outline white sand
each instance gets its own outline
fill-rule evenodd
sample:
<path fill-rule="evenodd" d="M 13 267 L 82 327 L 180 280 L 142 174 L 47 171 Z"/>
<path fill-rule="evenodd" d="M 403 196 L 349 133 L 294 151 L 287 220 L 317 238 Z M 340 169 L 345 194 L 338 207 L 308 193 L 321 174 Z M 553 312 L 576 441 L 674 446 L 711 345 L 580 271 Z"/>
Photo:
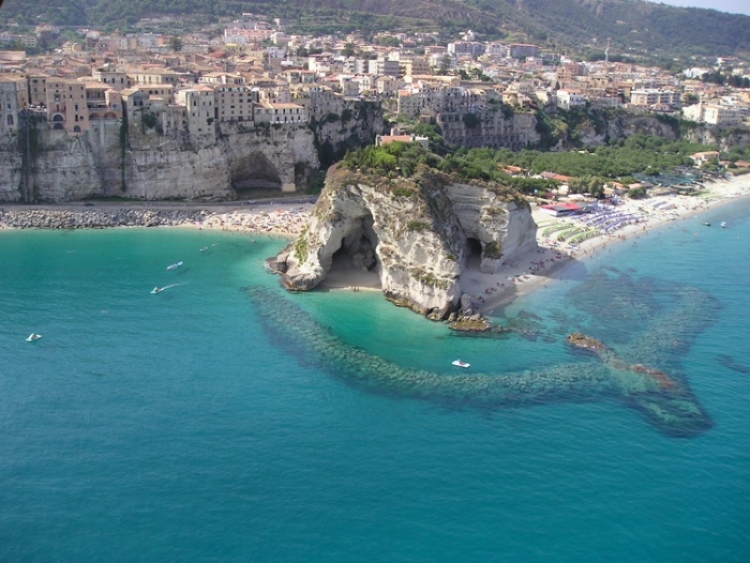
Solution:
<path fill-rule="evenodd" d="M 750 194 L 750 174 L 726 180 L 719 180 L 705 184 L 705 189 L 699 196 L 659 196 L 638 200 L 626 199 L 615 208 L 615 212 L 639 218 L 639 222 L 621 227 L 608 233 L 601 231 L 595 236 L 575 245 L 555 240 L 557 233 L 543 234 L 552 226 L 561 223 L 582 226 L 593 216 L 555 218 L 535 207 L 531 213 L 539 226 L 537 233 L 538 251 L 524 255 L 509 257 L 497 273 L 489 274 L 480 272 L 478 258 L 471 259 L 460 279 L 464 292 L 470 294 L 477 309 L 486 313 L 511 302 L 516 298 L 565 275 L 564 270 L 576 261 L 600 255 L 612 244 L 625 241 L 633 241 L 645 232 L 677 220 L 695 216 L 699 212 Z M 295 237 L 306 226 L 313 204 L 275 204 L 270 206 L 256 207 L 212 214 L 197 228 L 260 233 L 276 236 Z M 339 262 L 332 270 L 320 289 L 355 290 L 380 290 L 380 281 L 374 272 L 362 272 Z"/>
<path fill-rule="evenodd" d="M 616 207 L 616 212 L 641 217 L 641 222 L 624 226 L 609 233 L 603 232 L 576 245 L 554 240 L 555 233 L 546 238 L 543 232 L 558 223 L 576 224 L 583 226 L 589 215 L 555 218 L 536 208 L 531 213 L 539 226 L 537 234 L 539 251 L 522 256 L 513 256 L 496 274 L 485 274 L 478 271 L 478 264 L 470 264 L 461 278 L 462 289 L 473 297 L 473 301 L 481 312 L 486 313 L 508 304 L 518 297 L 543 286 L 550 281 L 562 278 L 566 267 L 577 261 L 600 255 L 612 244 L 635 240 L 643 233 L 677 220 L 693 217 L 698 213 L 741 197 L 750 196 L 750 174 L 705 184 L 705 189 L 699 196 L 659 196 L 638 200 L 626 200 Z"/>
<path fill-rule="evenodd" d="M 203 222 L 185 226 L 211 230 L 240 231 L 287 237 L 295 237 L 300 234 L 308 221 L 313 204 L 298 204 L 275 204 L 235 209 L 231 211 L 210 213 Z"/>

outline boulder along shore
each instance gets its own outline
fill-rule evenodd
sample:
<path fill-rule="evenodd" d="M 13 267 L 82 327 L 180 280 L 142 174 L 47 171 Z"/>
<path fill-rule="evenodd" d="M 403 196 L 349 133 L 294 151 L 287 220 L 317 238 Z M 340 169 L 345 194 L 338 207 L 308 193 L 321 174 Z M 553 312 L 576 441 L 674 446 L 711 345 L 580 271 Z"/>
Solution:
<path fill-rule="evenodd" d="M 179 227 L 260 233 L 289 237 L 298 233 L 306 221 L 312 206 L 308 204 L 287 204 L 266 204 L 250 207 L 240 204 L 238 208 L 229 204 L 220 208 L 191 207 L 183 209 L 135 206 L 128 207 L 118 206 L 85 207 L 75 206 L 59 206 L 0 208 L 0 229 L 94 229 L 136 227 Z"/>
<path fill-rule="evenodd" d="M 12 210 L 0 209 L 0 228 L 25 229 L 95 229 L 121 227 L 138 227 L 179 226 L 189 223 L 202 222 L 206 215 L 204 211 L 162 210 L 130 209 L 93 209 L 77 210 L 44 208 L 46 209 L 16 209 Z"/>

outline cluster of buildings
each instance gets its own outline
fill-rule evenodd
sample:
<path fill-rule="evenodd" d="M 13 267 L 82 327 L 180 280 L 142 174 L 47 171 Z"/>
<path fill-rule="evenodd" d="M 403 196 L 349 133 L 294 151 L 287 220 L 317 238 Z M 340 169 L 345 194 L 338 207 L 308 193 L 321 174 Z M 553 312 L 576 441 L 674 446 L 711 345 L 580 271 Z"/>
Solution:
<path fill-rule="evenodd" d="M 148 32 L 120 35 L 80 29 L 80 41 L 63 43 L 54 55 L 26 56 L 24 51 L 0 50 L 0 133 L 16 131 L 29 114 L 72 135 L 84 133 L 97 121 L 123 120 L 123 109 L 166 135 L 215 136 L 221 124 L 299 124 L 340 117 L 344 99 L 382 103 L 396 119 L 426 121 L 439 124 L 447 142 L 458 145 L 520 148 L 528 143 L 534 125 L 533 110 L 544 105 L 566 109 L 590 105 L 669 114 L 720 126 L 738 126 L 750 117 L 750 90 L 739 90 L 674 75 L 657 68 L 607 61 L 577 62 L 542 51 L 538 45 L 480 42 L 471 31 L 448 45 L 437 45 L 435 34 L 380 34 L 372 44 L 355 35 L 318 37 L 286 34 L 283 21 L 252 14 L 247 14 L 212 31 L 186 31 L 178 36 Z M 54 34 L 55 28 L 41 25 L 38 34 Z M 735 72 L 743 72 L 743 65 L 733 60 Z M 514 115 L 512 130 L 508 128 L 509 115 Z"/>

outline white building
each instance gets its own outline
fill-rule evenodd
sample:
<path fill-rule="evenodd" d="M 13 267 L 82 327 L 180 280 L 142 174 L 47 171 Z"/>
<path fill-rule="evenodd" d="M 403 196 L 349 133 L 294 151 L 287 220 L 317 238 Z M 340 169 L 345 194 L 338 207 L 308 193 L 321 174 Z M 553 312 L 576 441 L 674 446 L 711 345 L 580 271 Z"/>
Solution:
<path fill-rule="evenodd" d="M 678 91 L 655 89 L 639 89 L 631 91 L 631 104 L 637 106 L 648 107 L 654 105 L 677 105 L 680 103 L 681 95 Z"/>
<path fill-rule="evenodd" d="M 303 124 L 308 122 L 306 107 L 297 104 L 289 103 L 262 103 L 264 104 L 255 106 L 254 111 L 254 119 L 256 123 L 270 123 L 274 124 L 291 123 L 298 123 Z"/>
<path fill-rule="evenodd" d="M 741 111 L 737 108 L 728 106 L 724 106 L 716 104 L 708 104 L 704 106 L 704 116 L 703 121 L 706 123 L 723 127 L 730 127 L 740 125 L 742 122 L 742 116 Z"/>
<path fill-rule="evenodd" d="M 579 91 L 564 89 L 557 90 L 556 99 L 557 107 L 564 109 L 569 109 L 572 107 L 583 106 L 586 102 L 584 95 Z"/>

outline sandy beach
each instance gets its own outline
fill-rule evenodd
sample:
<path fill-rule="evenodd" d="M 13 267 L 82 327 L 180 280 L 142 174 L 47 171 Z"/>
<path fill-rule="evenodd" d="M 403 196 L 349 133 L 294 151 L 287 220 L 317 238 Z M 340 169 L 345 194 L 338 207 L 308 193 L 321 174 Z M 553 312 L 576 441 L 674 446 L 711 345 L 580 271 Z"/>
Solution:
<path fill-rule="evenodd" d="M 701 193 L 693 196 L 677 195 L 658 196 L 636 200 L 626 199 L 612 209 L 592 214 L 554 218 L 536 206 L 531 210 L 538 227 L 537 236 L 538 248 L 536 252 L 509 258 L 496 274 L 480 273 L 477 264 L 469 266 L 461 277 L 461 284 L 464 291 L 472 296 L 472 301 L 480 312 L 489 313 L 510 303 L 515 299 L 564 276 L 567 268 L 577 262 L 598 256 L 611 249 L 612 245 L 627 242 L 635 244 L 638 238 L 645 233 L 685 219 L 740 198 L 750 196 L 750 174 L 726 180 L 718 180 L 707 184 Z"/>
<path fill-rule="evenodd" d="M 471 258 L 460 279 L 462 290 L 471 296 L 476 310 L 488 314 L 512 302 L 517 298 L 565 276 L 567 269 L 577 263 L 600 255 L 611 250 L 612 245 L 628 242 L 632 244 L 645 233 L 697 215 L 709 209 L 750 195 L 750 174 L 706 184 L 705 190 L 696 196 L 673 195 L 658 196 L 637 200 L 625 199 L 618 205 L 606 211 L 570 217 L 553 217 L 536 206 L 532 208 L 532 214 L 538 226 L 537 236 L 538 248 L 535 252 L 509 257 L 495 274 L 481 273 L 478 257 Z M 337 263 L 320 288 L 326 290 L 380 291 L 380 283 L 377 274 L 358 270 L 343 263 Z M 573 242 L 577 237 L 584 240 Z M 561 235 L 568 238 L 561 241 Z"/>
<path fill-rule="evenodd" d="M 470 296 L 477 311 L 487 314 L 510 303 L 515 299 L 565 275 L 565 270 L 573 264 L 599 255 L 610 250 L 612 245 L 625 242 L 636 243 L 636 239 L 646 232 L 698 214 L 712 208 L 750 195 L 750 174 L 726 180 L 709 181 L 698 195 L 665 195 L 636 200 L 624 199 L 616 206 L 603 207 L 594 213 L 564 217 L 552 217 L 534 203 L 532 214 L 538 226 L 537 235 L 538 249 L 530 254 L 509 256 L 495 274 L 480 272 L 478 257 L 471 257 L 460 279 L 462 290 Z M 242 232 L 293 239 L 303 231 L 313 207 L 313 203 L 273 203 L 236 207 L 229 204 L 201 211 L 190 220 L 178 218 L 167 224 L 173 227 Z M 322 290 L 380 291 L 380 283 L 376 272 L 363 272 L 340 260 L 321 286 Z M 134 206 L 147 214 L 150 207 Z M 67 206 L 67 210 L 82 209 L 78 206 Z"/>
<path fill-rule="evenodd" d="M 277 203 L 271 205 L 255 206 L 224 212 L 220 211 L 207 214 L 202 221 L 183 225 L 200 229 L 247 232 L 292 238 L 300 234 L 307 223 L 313 204 L 309 203 L 281 204 Z"/>

